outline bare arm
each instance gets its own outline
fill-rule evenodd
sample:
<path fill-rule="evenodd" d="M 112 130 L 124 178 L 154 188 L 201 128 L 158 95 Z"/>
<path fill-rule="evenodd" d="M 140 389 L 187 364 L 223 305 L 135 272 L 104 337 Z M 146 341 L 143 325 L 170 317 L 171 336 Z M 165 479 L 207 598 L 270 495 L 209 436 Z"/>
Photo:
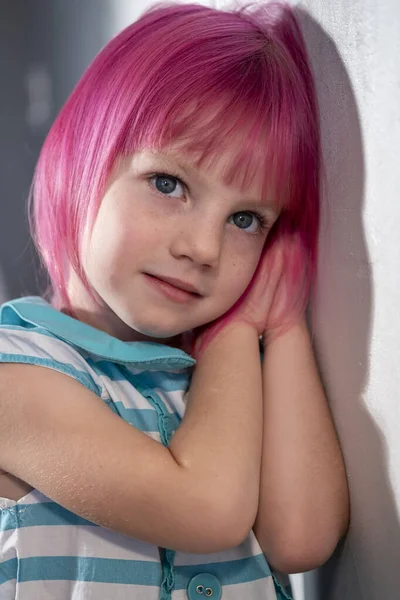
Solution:
<path fill-rule="evenodd" d="M 256 331 L 244 325 L 226 330 L 211 343 L 200 359 L 191 386 L 188 410 L 168 449 L 113 414 L 99 398 L 73 379 L 57 372 L 37 366 L 6 364 L 0 365 L 0 467 L 36 488 L 71 511 L 100 525 L 156 545 L 189 552 L 213 552 L 239 544 L 250 531 L 257 511 L 261 454 L 262 422 L 261 368 L 257 359 L 258 348 Z"/>
<path fill-rule="evenodd" d="M 293 573 L 312 569 L 324 563 L 333 552 L 339 540 L 346 532 L 349 516 L 349 503 L 346 476 L 341 452 L 329 409 L 318 374 L 307 328 L 304 320 L 267 345 L 263 367 L 264 405 L 264 431 L 260 504 L 254 530 L 268 559 L 277 570 Z"/>

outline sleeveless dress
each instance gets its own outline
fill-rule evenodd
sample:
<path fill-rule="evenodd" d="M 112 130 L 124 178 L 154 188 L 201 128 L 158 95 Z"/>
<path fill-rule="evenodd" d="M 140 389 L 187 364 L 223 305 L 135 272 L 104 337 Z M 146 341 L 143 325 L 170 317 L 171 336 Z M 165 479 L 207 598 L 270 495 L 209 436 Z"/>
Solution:
<path fill-rule="evenodd" d="M 290 587 L 285 579 L 271 570 L 253 532 L 240 546 L 226 551 L 204 555 L 179 552 L 142 542 L 98 526 L 65 509 L 37 490 L 33 490 L 17 501 L 0 497 L 0 600 L 204 600 L 210 598 L 217 600 L 291 600 Z M 195 361 L 183 351 L 161 344 L 145 342 L 124 342 L 55 310 L 40 297 L 28 297 L 5 303 L 0 310 L 0 362 L 34 364 L 54 369 L 74 378 L 102 399 L 113 412 L 132 425 L 167 447 L 185 412 L 185 396 Z"/>

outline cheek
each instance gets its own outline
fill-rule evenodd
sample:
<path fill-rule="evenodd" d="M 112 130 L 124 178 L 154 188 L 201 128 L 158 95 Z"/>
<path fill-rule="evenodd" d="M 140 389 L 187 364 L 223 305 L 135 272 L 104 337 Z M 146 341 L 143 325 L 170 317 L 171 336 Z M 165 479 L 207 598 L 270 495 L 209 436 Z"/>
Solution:
<path fill-rule="evenodd" d="M 86 244 L 84 248 L 84 254 L 87 258 L 88 267 L 95 266 L 113 270 L 125 262 L 129 262 L 140 253 L 140 249 L 150 242 L 151 237 L 143 222 L 116 202 L 108 202 L 106 197 L 100 208 L 90 235 L 86 235 Z M 103 275 L 107 275 L 107 271 L 103 271 Z"/>
<path fill-rule="evenodd" d="M 105 211 L 98 213 L 96 221 L 91 232 L 87 237 L 84 252 L 86 258 L 85 262 L 89 270 L 95 268 L 96 266 L 104 269 L 108 269 L 118 254 L 118 248 L 124 236 L 124 232 L 113 223 L 112 215 L 108 219 Z"/>
<path fill-rule="evenodd" d="M 241 296 L 248 286 L 254 274 L 259 260 L 260 252 L 256 252 L 245 253 L 239 253 L 232 257 L 227 265 L 224 269 L 224 273 L 222 283 L 221 297 L 227 300 L 229 299 L 232 304 Z"/>
<path fill-rule="evenodd" d="M 124 256 L 127 263 L 129 259 L 128 254 L 126 251 L 127 229 L 126 225 L 122 226 L 116 225 L 114 216 L 106 211 L 100 211 L 95 222 L 91 232 L 85 236 L 83 248 L 83 266 L 87 277 L 92 285 L 99 293 L 103 290 L 111 287 L 115 284 L 119 274 L 123 274 L 124 266 Z"/>

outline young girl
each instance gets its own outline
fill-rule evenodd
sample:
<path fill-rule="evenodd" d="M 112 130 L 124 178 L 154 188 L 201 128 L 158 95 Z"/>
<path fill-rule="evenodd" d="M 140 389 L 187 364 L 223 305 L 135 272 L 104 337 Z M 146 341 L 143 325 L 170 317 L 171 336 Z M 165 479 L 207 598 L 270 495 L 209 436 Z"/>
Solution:
<path fill-rule="evenodd" d="M 261 600 L 289 599 L 291 594 L 279 574 L 313 569 L 328 560 L 349 523 L 347 487 L 340 449 L 315 364 L 304 314 L 317 259 L 320 151 L 315 91 L 303 39 L 293 12 L 286 5 L 266 4 L 226 12 L 193 4 L 170 4 L 153 8 L 109 43 L 88 69 L 51 129 L 40 156 L 33 185 L 33 222 L 35 239 L 51 282 L 49 302 L 35 296 L 7 302 L 1 309 L 0 365 L 0 596 L 2 600 L 186 599 Z M 259 338 L 264 341 L 264 359 L 260 361 Z"/>

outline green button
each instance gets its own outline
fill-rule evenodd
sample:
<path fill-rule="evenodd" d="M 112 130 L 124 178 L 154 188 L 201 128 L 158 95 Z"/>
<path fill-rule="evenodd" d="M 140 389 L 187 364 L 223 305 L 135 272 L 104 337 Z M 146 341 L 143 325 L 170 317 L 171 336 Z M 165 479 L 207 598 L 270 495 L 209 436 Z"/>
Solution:
<path fill-rule="evenodd" d="M 189 600 L 206 600 L 208 597 L 212 600 L 220 600 L 222 595 L 222 588 L 218 578 L 211 574 L 207 573 L 201 573 L 192 578 L 188 585 L 187 592 Z"/>

